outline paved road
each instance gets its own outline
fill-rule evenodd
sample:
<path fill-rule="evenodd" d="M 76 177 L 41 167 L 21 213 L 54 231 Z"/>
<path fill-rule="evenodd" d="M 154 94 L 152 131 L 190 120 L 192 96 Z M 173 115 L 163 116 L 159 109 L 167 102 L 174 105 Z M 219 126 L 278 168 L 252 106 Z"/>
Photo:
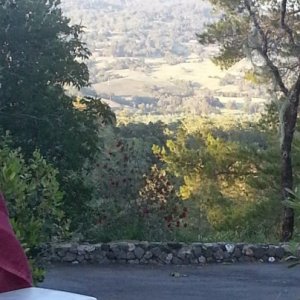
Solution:
<path fill-rule="evenodd" d="M 84 294 L 96 297 L 100 300 L 197 300 L 203 299 L 222 300 L 300 300 L 300 266 L 288 270 L 287 265 L 277 264 L 236 264 L 233 265 L 184 266 L 180 267 L 170 266 L 137 266 L 127 265 L 121 266 L 113 265 L 109 266 L 91 265 L 57 265 L 50 267 L 42 287 L 52 288 Z M 179 272 L 175 275 L 181 277 L 171 277 L 172 272 Z"/>

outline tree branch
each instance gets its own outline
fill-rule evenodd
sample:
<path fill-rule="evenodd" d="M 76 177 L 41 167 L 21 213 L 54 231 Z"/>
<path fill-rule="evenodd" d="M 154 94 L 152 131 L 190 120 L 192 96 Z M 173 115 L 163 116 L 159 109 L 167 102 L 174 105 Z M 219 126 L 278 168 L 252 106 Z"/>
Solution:
<path fill-rule="evenodd" d="M 297 80 L 295 84 L 295 89 L 294 87 L 295 93 L 296 99 L 297 97 L 299 102 L 300 90 L 300 75 L 299 73 Z"/>
<path fill-rule="evenodd" d="M 250 0 L 244 0 L 244 2 L 246 9 L 247 9 L 253 24 L 258 31 L 262 39 L 262 47 L 257 47 L 257 50 L 264 59 L 268 67 L 271 71 L 272 72 L 276 82 L 278 85 L 282 93 L 286 96 L 288 96 L 288 90 L 283 81 L 278 68 L 272 61 L 269 57 L 268 54 L 268 39 L 267 35 L 262 28 L 259 23 L 256 15 L 253 11 L 251 5 Z"/>
<path fill-rule="evenodd" d="M 286 24 L 286 18 L 287 10 L 286 8 L 287 4 L 287 0 L 282 0 L 281 5 L 281 11 L 280 24 L 281 26 L 285 31 L 288 34 L 290 43 L 294 45 L 296 45 L 295 42 L 293 32 L 291 28 Z"/>

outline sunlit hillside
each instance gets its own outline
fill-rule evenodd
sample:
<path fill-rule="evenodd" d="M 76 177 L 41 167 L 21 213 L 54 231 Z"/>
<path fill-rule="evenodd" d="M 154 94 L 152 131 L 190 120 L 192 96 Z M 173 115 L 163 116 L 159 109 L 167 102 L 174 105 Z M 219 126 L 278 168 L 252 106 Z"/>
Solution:
<path fill-rule="evenodd" d="M 159 0 L 149 2 L 140 0 L 114 1 L 88 0 L 83 2 L 78 0 L 63 0 L 63 9 L 73 21 L 80 20 L 85 27 L 86 32 L 83 37 L 91 50 L 92 55 L 88 64 L 91 78 L 91 86 L 82 90 L 82 94 L 100 97 L 109 103 L 114 110 L 119 112 L 125 109 L 128 114 L 169 114 L 190 113 L 198 115 L 217 114 L 238 114 L 245 113 L 254 114 L 262 111 L 267 97 L 264 89 L 249 82 L 244 79 L 245 71 L 250 68 L 250 62 L 242 61 L 228 70 L 222 70 L 210 60 L 218 50 L 217 46 L 203 47 L 196 41 L 196 33 L 201 31 L 204 24 L 212 21 L 216 18 L 211 11 L 209 4 L 205 1 L 193 0 L 186 1 L 180 0 L 165 1 Z"/>

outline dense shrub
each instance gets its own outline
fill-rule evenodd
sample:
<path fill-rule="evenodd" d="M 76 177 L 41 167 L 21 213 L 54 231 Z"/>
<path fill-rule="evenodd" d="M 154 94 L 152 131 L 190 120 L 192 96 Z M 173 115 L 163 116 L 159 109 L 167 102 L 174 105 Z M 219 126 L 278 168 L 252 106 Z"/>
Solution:
<path fill-rule="evenodd" d="M 67 227 L 67 223 L 64 219 L 64 214 L 61 208 L 62 199 L 63 195 L 59 188 L 59 185 L 56 179 L 57 171 L 45 161 L 38 151 L 34 152 L 31 159 L 25 161 L 20 149 L 11 149 L 7 140 L 2 138 L 0 141 L 0 190 L 4 193 L 7 203 L 13 227 L 18 238 L 21 242 L 31 263 L 33 270 L 33 276 L 35 281 L 40 281 L 43 277 L 43 273 L 42 262 L 44 245 L 55 239 L 59 239 L 66 231 Z"/>
<path fill-rule="evenodd" d="M 148 240 L 155 240 L 159 241 L 166 240 L 176 240 L 176 234 L 180 228 L 187 228 L 187 222 L 188 210 L 184 203 L 176 193 L 175 187 L 170 180 L 166 171 L 158 168 L 155 164 L 151 169 L 150 175 L 145 176 L 145 183 L 139 194 L 137 201 L 138 210 L 144 230 L 144 238 Z"/>
<path fill-rule="evenodd" d="M 187 233 L 197 239 L 202 239 L 222 233 L 233 239 L 248 240 L 253 240 L 259 231 L 267 239 L 275 239 L 277 232 L 277 226 L 280 212 L 279 189 L 279 170 L 274 162 L 278 157 L 277 144 L 272 133 L 260 131 L 256 126 L 247 124 L 221 124 L 211 123 L 204 119 L 183 122 L 181 128 L 175 132 L 173 137 L 169 139 L 164 147 L 154 147 L 155 152 L 164 164 L 164 168 L 172 175 L 178 177 L 179 183 L 177 188 L 180 198 L 186 201 L 189 209 L 189 213 Z"/>
<path fill-rule="evenodd" d="M 135 202 L 138 196 L 139 191 L 143 183 L 142 179 L 144 174 L 148 172 L 152 164 L 151 147 L 151 142 L 145 140 L 134 136 L 134 132 L 124 131 L 120 132 L 115 127 L 107 127 L 99 133 L 99 153 L 96 158 L 96 162 L 91 166 L 91 171 L 86 174 L 86 184 L 94 187 L 94 193 L 88 204 L 90 213 L 89 222 L 88 236 L 93 239 L 98 239 L 106 241 L 116 239 L 128 238 L 135 239 L 143 238 L 140 232 L 140 225 L 137 218 L 137 212 Z M 137 131 L 133 127 L 132 131 Z"/>

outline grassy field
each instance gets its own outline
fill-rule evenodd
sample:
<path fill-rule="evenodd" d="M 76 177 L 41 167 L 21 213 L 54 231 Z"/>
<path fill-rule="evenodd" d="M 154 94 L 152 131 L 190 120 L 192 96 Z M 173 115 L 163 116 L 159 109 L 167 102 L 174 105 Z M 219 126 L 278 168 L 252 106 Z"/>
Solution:
<path fill-rule="evenodd" d="M 73 20 L 81 20 L 86 27 L 85 40 L 92 53 L 89 63 L 92 87 L 88 92 L 83 91 L 83 95 L 97 96 L 111 100 L 110 105 L 117 110 L 127 106 L 131 113 L 148 113 L 192 112 L 194 108 L 199 113 L 215 112 L 214 108 L 218 109 L 221 105 L 206 101 L 214 101 L 213 96 L 218 98 L 230 108 L 233 101 L 240 108 L 246 98 L 262 97 L 259 88 L 250 87 L 244 80 L 245 71 L 249 69 L 250 63 L 243 60 L 228 70 L 222 70 L 211 62 L 211 58 L 219 52 L 217 45 L 203 46 L 198 43 L 195 33 L 201 33 L 207 24 L 217 19 L 208 2 L 195 0 L 155 0 L 150 2 L 139 0 L 82 1 L 78 0 L 64 0 L 64 8 L 68 16 Z M 262 104 L 266 99 L 258 99 L 255 103 Z M 145 97 L 153 99 L 138 99 L 134 97 Z M 182 106 L 187 103 L 186 107 Z"/>
<path fill-rule="evenodd" d="M 153 97 L 152 87 L 156 86 L 176 89 L 178 80 L 182 81 L 191 82 L 199 86 L 195 89 L 195 96 L 201 97 L 205 93 L 218 94 L 218 98 L 225 104 L 230 101 L 234 101 L 239 105 L 243 103 L 245 95 L 247 97 L 247 91 L 243 90 L 234 82 L 227 84 L 223 82 L 228 76 L 237 80 L 243 81 L 244 71 L 249 68 L 249 63 L 242 61 L 228 70 L 222 70 L 217 66 L 208 58 L 201 60 L 194 56 L 186 60 L 186 62 L 173 65 L 168 64 L 164 59 L 144 59 L 147 66 L 147 70 L 142 68 L 130 69 L 112 69 L 107 72 L 111 78 L 110 81 L 100 82 L 92 86 L 98 94 L 103 94 L 119 96 L 128 98 L 137 96 L 144 97 Z M 105 65 L 116 62 L 116 59 L 111 57 L 97 58 L 97 67 L 100 69 L 105 67 Z M 262 103 L 266 100 L 262 98 L 252 98 L 252 103 Z M 219 94 L 229 95 L 232 94 L 236 96 L 219 96 Z M 122 77 L 113 79 L 117 75 Z M 242 95 L 242 97 L 237 97 L 236 94 Z"/>
<path fill-rule="evenodd" d="M 97 92 L 110 91 L 116 95 L 124 96 L 126 95 L 137 96 L 150 95 L 145 91 L 145 87 L 154 85 L 167 86 L 172 86 L 172 82 L 176 80 L 192 81 L 200 84 L 202 88 L 207 88 L 212 90 L 216 90 L 220 88 L 220 81 L 229 71 L 222 71 L 220 68 L 213 64 L 211 60 L 205 59 L 202 63 L 195 59 L 192 59 L 185 63 L 180 63 L 176 65 L 169 65 L 162 59 L 149 59 L 144 61 L 150 68 L 151 72 L 146 72 L 142 70 L 131 70 L 127 69 L 123 70 L 110 70 L 110 74 L 120 75 L 125 78 L 119 79 L 111 80 L 109 86 L 107 82 L 99 83 L 94 86 Z M 105 66 L 105 63 L 111 63 L 115 60 L 112 58 L 103 58 L 103 61 L 98 60 L 96 65 L 100 68 Z M 233 90 L 236 87 L 232 86 Z"/>

